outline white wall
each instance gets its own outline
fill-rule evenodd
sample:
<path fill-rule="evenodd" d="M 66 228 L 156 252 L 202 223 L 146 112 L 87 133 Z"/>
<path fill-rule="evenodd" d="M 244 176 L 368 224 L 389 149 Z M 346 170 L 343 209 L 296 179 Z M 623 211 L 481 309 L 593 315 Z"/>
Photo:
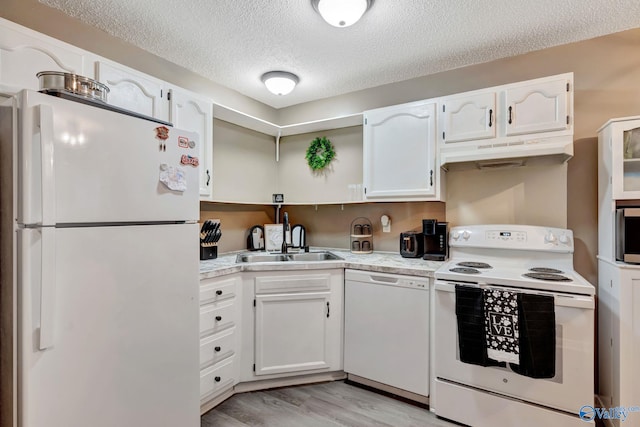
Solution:
<path fill-rule="evenodd" d="M 347 202 L 353 200 L 358 200 L 348 189 L 349 184 L 362 184 L 363 173 L 362 164 L 363 155 L 362 138 L 362 126 L 356 126 L 312 134 L 304 134 L 280 138 L 280 160 L 278 166 L 278 193 L 284 193 L 285 201 L 300 203 L 312 203 Z M 323 136 L 327 137 L 335 148 L 336 156 L 329 166 L 321 172 L 314 172 L 308 165 L 305 157 L 307 149 L 314 138 Z"/>

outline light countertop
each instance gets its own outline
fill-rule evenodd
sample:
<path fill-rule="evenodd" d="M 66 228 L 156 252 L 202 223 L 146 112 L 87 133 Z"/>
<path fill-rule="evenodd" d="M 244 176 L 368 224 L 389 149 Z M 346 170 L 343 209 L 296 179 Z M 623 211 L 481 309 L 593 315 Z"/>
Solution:
<path fill-rule="evenodd" d="M 355 254 L 343 249 L 312 248 L 311 251 L 327 250 L 343 258 L 343 260 L 319 261 L 310 262 L 304 261 L 297 261 L 257 263 L 236 263 L 237 254 L 247 252 L 245 251 L 222 254 L 216 259 L 212 260 L 200 261 L 200 279 L 212 278 L 243 271 L 265 271 L 304 270 L 342 268 L 425 277 L 433 277 L 434 272 L 444 262 L 428 261 L 418 258 L 403 258 L 398 253 L 384 252 L 374 252 L 370 254 Z"/>

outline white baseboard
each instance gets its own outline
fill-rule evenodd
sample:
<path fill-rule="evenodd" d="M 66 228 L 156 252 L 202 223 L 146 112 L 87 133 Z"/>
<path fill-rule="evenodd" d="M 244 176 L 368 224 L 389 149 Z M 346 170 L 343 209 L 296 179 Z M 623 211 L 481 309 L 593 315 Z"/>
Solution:
<path fill-rule="evenodd" d="M 354 382 L 376 389 L 392 394 L 420 403 L 428 405 L 429 403 L 429 397 L 421 395 L 408 391 L 391 386 L 372 380 L 355 375 L 351 374 L 347 374 L 347 379 Z"/>

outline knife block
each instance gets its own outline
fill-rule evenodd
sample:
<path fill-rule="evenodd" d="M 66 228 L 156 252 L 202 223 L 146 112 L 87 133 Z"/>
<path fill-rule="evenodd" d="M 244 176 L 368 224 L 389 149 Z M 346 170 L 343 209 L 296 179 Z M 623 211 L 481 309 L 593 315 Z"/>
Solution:
<path fill-rule="evenodd" d="M 205 260 L 216 259 L 218 254 L 218 247 L 216 246 L 211 246 L 207 247 L 203 246 L 205 244 L 201 244 L 200 247 L 200 260 Z"/>
<path fill-rule="evenodd" d="M 203 224 L 200 233 L 200 260 L 207 260 L 216 259 L 218 255 L 218 251 L 217 244 L 222 234 L 220 230 L 220 220 L 206 220 Z"/>

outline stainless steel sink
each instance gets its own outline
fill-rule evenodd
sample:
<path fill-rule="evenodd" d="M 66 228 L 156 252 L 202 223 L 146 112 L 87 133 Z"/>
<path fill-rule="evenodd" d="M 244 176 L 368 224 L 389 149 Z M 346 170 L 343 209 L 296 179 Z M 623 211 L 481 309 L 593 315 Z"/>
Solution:
<path fill-rule="evenodd" d="M 237 254 L 236 263 L 251 263 L 297 261 L 322 261 L 341 260 L 344 259 L 328 251 L 321 251 L 317 252 L 307 252 L 283 254 L 278 253 L 242 254 Z"/>
<path fill-rule="evenodd" d="M 327 251 L 321 252 L 311 252 L 295 253 L 289 254 L 292 261 L 322 261 L 339 260 L 344 259 L 332 253 Z"/>
<path fill-rule="evenodd" d="M 267 262 L 280 262 L 289 260 L 289 254 L 238 254 L 236 259 L 236 263 L 244 263 Z"/>

